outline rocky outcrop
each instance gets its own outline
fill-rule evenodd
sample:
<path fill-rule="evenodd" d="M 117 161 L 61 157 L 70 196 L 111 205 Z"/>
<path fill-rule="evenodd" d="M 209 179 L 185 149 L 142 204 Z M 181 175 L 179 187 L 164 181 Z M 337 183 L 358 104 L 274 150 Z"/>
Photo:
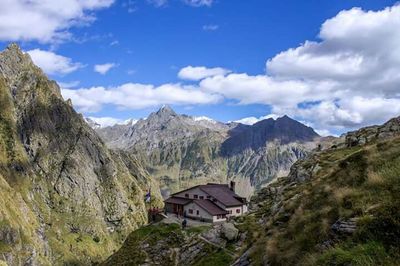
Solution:
<path fill-rule="evenodd" d="M 173 223 L 167 224 L 159 223 L 144 227 L 130 234 L 120 249 L 100 265 L 106 266 L 110 265 L 210 265 L 210 261 L 216 265 L 229 265 L 229 262 L 234 260 L 237 255 L 234 251 L 241 249 L 246 238 L 246 234 L 240 233 L 232 223 L 227 223 L 215 225 L 209 228 L 205 226 L 194 228 L 189 228 L 182 230 L 178 224 Z M 222 256 L 226 257 L 224 261 L 213 261 L 213 255 L 217 260 Z M 228 242 L 230 246 L 228 250 Z"/>
<path fill-rule="evenodd" d="M 380 126 L 373 126 L 362 128 L 356 131 L 350 132 L 346 134 L 346 143 L 347 147 L 351 147 L 359 145 L 364 145 L 372 142 L 378 139 L 383 140 L 391 138 L 395 136 L 399 135 L 400 129 L 400 117 L 390 119 L 390 120 L 384 124 Z"/>
<path fill-rule="evenodd" d="M 144 191 L 153 186 L 155 204 L 160 203 L 160 196 L 157 192 L 157 183 L 152 180 L 137 159 L 133 156 L 109 150 L 95 132 L 61 95 L 59 87 L 54 81 L 50 81 L 41 70 L 33 64 L 29 56 L 21 51 L 17 45 L 13 44 L 0 54 L 0 154 L 0 188 L 3 199 L 0 203 L 0 248 L 0 257 L 4 257 L 10 265 L 28 264 L 53 265 L 76 262 L 89 263 L 103 258 L 120 244 L 121 241 L 130 231 L 147 222 L 146 206 L 143 201 Z"/>
<path fill-rule="evenodd" d="M 237 239 L 239 232 L 239 230 L 231 223 L 224 223 L 223 222 L 221 231 L 223 236 L 223 237 L 227 239 L 228 241 L 232 241 Z"/>

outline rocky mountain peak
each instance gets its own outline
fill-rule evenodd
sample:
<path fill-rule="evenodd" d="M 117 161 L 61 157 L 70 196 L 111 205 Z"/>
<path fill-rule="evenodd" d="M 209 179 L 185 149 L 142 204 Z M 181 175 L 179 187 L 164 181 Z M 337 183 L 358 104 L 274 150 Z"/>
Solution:
<path fill-rule="evenodd" d="M 178 118 L 179 116 L 170 106 L 166 105 L 164 105 L 157 111 L 150 114 L 146 120 L 146 123 L 155 124 L 161 124 L 171 120 L 171 118 Z"/>
<path fill-rule="evenodd" d="M 230 136 L 222 145 L 223 154 L 230 155 L 242 152 L 247 149 L 251 149 L 255 150 L 265 146 L 267 142 L 278 141 L 282 144 L 286 144 L 294 142 L 304 142 L 313 141 L 313 139 L 320 136 L 311 128 L 285 115 L 275 120 L 271 118 L 263 120 L 251 126 L 240 126 L 230 131 Z"/>
<path fill-rule="evenodd" d="M 155 113 L 159 116 L 175 116 L 177 115 L 175 111 L 168 105 L 164 105 Z"/>
<path fill-rule="evenodd" d="M 28 54 L 24 53 L 16 43 L 12 43 L 2 52 L 0 54 L 0 71 L 4 77 L 12 78 L 10 79 L 15 78 L 21 71 L 23 69 L 29 66 L 33 66 L 33 62 Z"/>
<path fill-rule="evenodd" d="M 75 112 L 68 102 L 63 100 L 56 82 L 49 80 L 43 72 L 33 64 L 28 54 L 24 54 L 15 43 L 0 53 L 0 193 L 1 197 L 0 204 L 0 247 L 3 243 L 4 235 L 13 234 L 7 244 L 7 249 L 0 249 L 1 257 L 6 259 L 8 265 L 20 265 L 22 261 L 29 261 L 28 265 L 59 265 L 58 258 L 68 257 L 85 265 L 91 264 L 87 254 L 77 249 L 72 251 L 66 241 L 62 243 L 58 239 L 67 239 L 72 231 L 82 233 L 82 241 L 89 239 L 83 246 L 92 246 L 94 238 L 100 238 L 91 252 L 92 256 L 98 258 L 107 256 L 106 250 L 111 251 L 118 246 L 117 238 L 125 238 L 127 233 L 145 223 L 147 214 L 146 207 L 142 196 L 145 188 L 154 187 L 153 197 L 160 203 L 160 195 L 157 191 L 157 185 L 135 157 L 120 151 L 110 151 L 92 128 L 91 130 L 81 115 Z"/>

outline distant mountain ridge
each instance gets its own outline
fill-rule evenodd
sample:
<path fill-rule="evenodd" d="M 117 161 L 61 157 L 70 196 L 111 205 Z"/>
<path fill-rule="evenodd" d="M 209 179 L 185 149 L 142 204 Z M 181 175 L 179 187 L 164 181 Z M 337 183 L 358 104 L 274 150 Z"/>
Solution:
<path fill-rule="evenodd" d="M 227 182 L 231 180 L 237 181 L 239 190 L 248 197 L 256 188 L 280 175 L 287 173 L 290 167 L 297 159 L 305 156 L 314 146 L 314 140 L 319 138 L 318 134 L 312 129 L 286 116 L 280 118 L 263 120 L 251 126 L 237 123 L 223 123 L 207 118 L 200 118 L 177 114 L 170 106 L 164 106 L 156 112 L 152 113 L 145 119 L 140 119 L 136 124 L 129 126 L 117 126 L 95 129 L 111 149 L 122 149 L 139 157 L 149 172 L 159 180 L 164 191 L 175 191 L 193 185 L 211 181 L 216 182 Z"/>
<path fill-rule="evenodd" d="M 275 120 L 271 118 L 260 121 L 250 126 L 242 126 L 233 130 L 230 133 L 231 136 L 222 144 L 222 154 L 228 155 L 241 152 L 249 148 L 255 150 L 265 145 L 265 143 L 278 140 L 282 144 L 286 144 L 298 141 L 303 142 L 312 141 L 319 136 L 312 128 L 308 127 L 293 119 L 286 116 L 280 117 Z"/>

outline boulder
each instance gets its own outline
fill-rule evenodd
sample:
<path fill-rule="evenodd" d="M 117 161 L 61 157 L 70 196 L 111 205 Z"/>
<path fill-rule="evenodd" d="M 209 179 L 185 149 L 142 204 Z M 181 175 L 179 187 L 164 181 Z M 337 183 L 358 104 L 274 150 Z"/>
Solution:
<path fill-rule="evenodd" d="M 231 223 L 225 223 L 223 224 L 222 225 L 221 232 L 223 237 L 224 237 L 229 241 L 231 241 L 237 239 L 239 232 L 239 230 Z"/>

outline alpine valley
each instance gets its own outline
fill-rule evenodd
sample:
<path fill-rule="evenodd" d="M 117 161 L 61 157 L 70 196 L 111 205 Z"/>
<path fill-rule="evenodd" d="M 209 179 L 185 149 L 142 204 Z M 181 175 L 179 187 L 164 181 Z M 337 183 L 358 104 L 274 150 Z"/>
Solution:
<path fill-rule="evenodd" d="M 246 125 L 238 123 L 221 123 L 205 117 L 194 117 L 176 114 L 169 106 L 164 106 L 156 112 L 152 113 L 145 119 L 141 119 L 135 123 L 129 123 L 102 128 L 93 124 L 92 125 L 110 148 L 117 151 L 121 150 L 138 158 L 146 169 L 159 183 L 164 197 L 170 193 L 196 185 L 209 182 L 224 183 L 235 180 L 237 192 L 243 196 L 250 197 L 256 190 L 272 181 L 277 177 L 287 175 L 292 164 L 300 158 L 302 158 L 315 147 L 320 138 L 314 130 L 286 116 L 281 117 L 275 120 L 270 118 L 251 125 Z"/>
<path fill-rule="evenodd" d="M 203 117 L 194 117 L 176 113 L 170 106 L 164 106 L 146 118 L 108 127 L 104 127 L 76 112 L 69 99 L 64 99 L 56 82 L 49 79 L 16 44 L 10 44 L 0 55 L 0 265 L 236 265 L 398 265 L 400 250 L 400 200 L 400 118 L 394 118 L 380 126 L 371 126 L 344 134 L 340 138 L 319 136 L 313 129 L 287 116 L 262 120 L 252 125 L 219 122 Z M 148 223 L 148 209 L 163 208 L 163 200 L 170 194 L 196 185 L 210 182 L 224 184 L 232 182 L 236 187 L 236 193 L 249 199 L 249 212 L 221 224 L 203 224 L 183 229 L 175 222 Z M 150 204 L 143 200 L 151 189 Z"/>

